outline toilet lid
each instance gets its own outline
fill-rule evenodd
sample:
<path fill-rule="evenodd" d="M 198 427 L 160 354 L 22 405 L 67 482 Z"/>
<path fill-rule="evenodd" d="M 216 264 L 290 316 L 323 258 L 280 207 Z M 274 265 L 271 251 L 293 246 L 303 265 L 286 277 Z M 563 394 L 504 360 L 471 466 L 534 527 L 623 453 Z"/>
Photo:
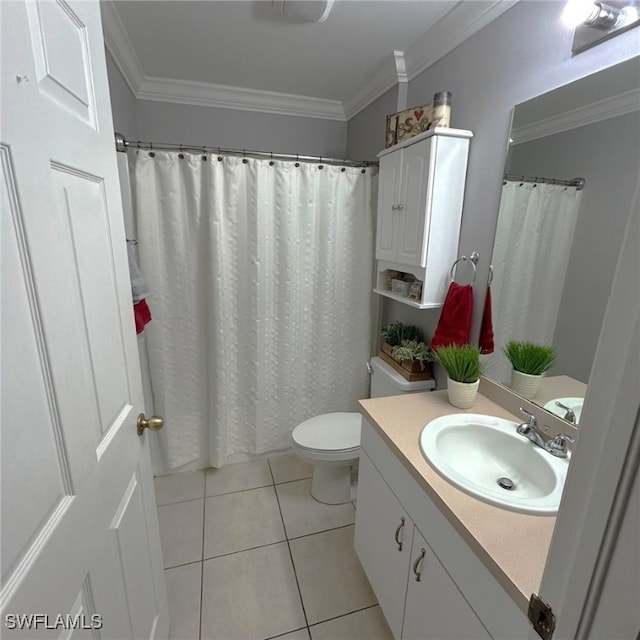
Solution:
<path fill-rule="evenodd" d="M 343 413 L 332 413 L 316 416 L 301 423 L 293 431 L 292 436 L 297 445 L 309 449 L 338 451 L 343 450 L 356 449 L 360 447 L 361 414 L 356 412 Z"/>

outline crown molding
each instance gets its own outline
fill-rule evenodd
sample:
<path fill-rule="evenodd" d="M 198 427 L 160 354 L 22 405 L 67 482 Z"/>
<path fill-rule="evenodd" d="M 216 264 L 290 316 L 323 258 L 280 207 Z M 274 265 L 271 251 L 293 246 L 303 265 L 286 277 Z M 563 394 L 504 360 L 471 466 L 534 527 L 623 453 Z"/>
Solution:
<path fill-rule="evenodd" d="M 405 52 L 406 77 L 410 81 L 506 11 L 516 4 L 520 0 L 495 0 L 487 6 L 487 2 L 460 2 L 431 28 L 411 44 Z M 385 60 L 351 98 L 345 102 L 345 112 L 347 119 L 350 119 L 398 83 L 398 78 L 395 67 Z"/>
<path fill-rule="evenodd" d="M 409 47 L 406 54 L 409 80 L 411 80 L 434 64 L 454 49 L 515 5 L 520 0 L 495 0 L 491 3 L 483 2 L 460 2 L 435 25 L 413 43 Z"/>
<path fill-rule="evenodd" d="M 141 66 L 115 7 L 111 0 L 102 0 L 100 4 L 101 8 L 102 22 L 105 45 L 128 86 L 136 97 L 145 77 Z"/>
<path fill-rule="evenodd" d="M 342 103 L 337 101 L 223 85 L 154 77 L 145 77 L 136 95 L 138 99 L 193 105 L 269 113 L 283 115 L 344 121 L 346 120 Z"/>
<path fill-rule="evenodd" d="M 101 8 L 105 45 L 134 96 L 138 99 L 270 113 L 285 115 L 347 121 L 398 84 L 399 77 L 394 54 L 387 56 L 363 85 L 345 102 L 207 83 L 146 76 L 115 7 L 111 0 L 101 0 Z M 433 27 L 411 44 L 405 53 L 406 79 L 411 80 L 518 2 L 520 0 L 495 0 L 487 6 L 487 2 L 460 2 Z"/>
<path fill-rule="evenodd" d="M 513 144 L 519 144 L 592 124 L 640 110 L 640 89 L 635 89 L 630 91 L 595 102 L 512 130 L 511 137 Z"/>

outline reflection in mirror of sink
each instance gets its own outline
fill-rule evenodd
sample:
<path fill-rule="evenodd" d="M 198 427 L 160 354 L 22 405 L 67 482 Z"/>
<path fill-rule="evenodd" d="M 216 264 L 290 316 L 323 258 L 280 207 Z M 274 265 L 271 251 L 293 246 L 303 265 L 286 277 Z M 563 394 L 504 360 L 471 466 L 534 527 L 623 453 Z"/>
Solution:
<path fill-rule="evenodd" d="M 463 491 L 486 502 L 512 511 L 540 515 L 554 515 L 558 509 L 568 466 L 568 460 L 556 458 L 516 432 L 518 423 L 500 418 L 477 414 L 453 414 L 436 419 L 426 425 L 420 436 L 420 447 L 425 458 L 440 475 Z"/>
<path fill-rule="evenodd" d="M 555 403 L 560 403 L 572 411 L 575 416 L 575 425 L 579 424 L 582 409 L 584 401 L 584 398 L 580 397 L 559 397 L 551 400 L 546 403 L 543 408 L 564 419 L 571 421 L 567 416 L 567 410 L 560 407 Z"/>

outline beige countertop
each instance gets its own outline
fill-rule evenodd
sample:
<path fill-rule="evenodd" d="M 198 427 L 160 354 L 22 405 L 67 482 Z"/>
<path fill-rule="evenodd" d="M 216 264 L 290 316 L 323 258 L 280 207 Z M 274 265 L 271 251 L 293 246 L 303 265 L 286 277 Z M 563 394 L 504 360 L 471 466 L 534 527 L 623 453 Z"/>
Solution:
<path fill-rule="evenodd" d="M 518 417 L 510 413 L 479 393 L 473 408 L 465 411 L 456 408 L 448 403 L 446 391 L 430 392 L 364 400 L 360 402 L 363 412 L 407 469 L 487 568 L 521 609 L 526 614 L 530 595 L 539 590 L 556 517 L 519 514 L 487 504 L 462 492 L 440 476 L 423 457 L 419 445 L 419 434 L 428 422 L 443 415 L 458 413 L 479 413 L 520 421 Z"/>

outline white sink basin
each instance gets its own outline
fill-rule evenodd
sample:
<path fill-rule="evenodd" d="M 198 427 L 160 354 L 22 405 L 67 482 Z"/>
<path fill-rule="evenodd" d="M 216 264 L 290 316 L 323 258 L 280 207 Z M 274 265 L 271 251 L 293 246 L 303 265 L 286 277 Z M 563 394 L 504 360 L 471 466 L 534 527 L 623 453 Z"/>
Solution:
<path fill-rule="evenodd" d="M 562 397 L 560 398 L 555 398 L 551 400 L 544 405 L 544 409 L 545 409 L 562 418 L 566 415 L 566 411 L 556 405 L 556 401 L 570 408 L 575 413 L 577 425 L 580 421 L 582 408 L 584 403 L 584 398 L 580 397 Z"/>
<path fill-rule="evenodd" d="M 567 459 L 554 457 L 516 432 L 517 423 L 496 417 L 477 414 L 453 414 L 436 419 L 427 424 L 420 435 L 420 447 L 425 458 L 440 475 L 463 491 L 483 501 L 508 510 L 537 515 L 552 515 L 557 513 L 569 463 Z"/>

